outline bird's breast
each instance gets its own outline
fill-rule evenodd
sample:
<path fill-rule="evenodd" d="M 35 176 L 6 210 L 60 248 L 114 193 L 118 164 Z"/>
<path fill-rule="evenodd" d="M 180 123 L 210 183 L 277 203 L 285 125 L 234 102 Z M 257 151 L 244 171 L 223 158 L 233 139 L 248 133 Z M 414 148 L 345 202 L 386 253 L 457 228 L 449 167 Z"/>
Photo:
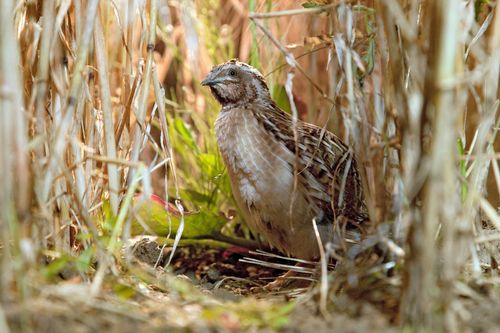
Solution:
<path fill-rule="evenodd" d="M 273 196 L 277 194 L 281 196 L 287 196 L 293 188 L 293 174 L 292 167 L 293 155 L 286 150 L 281 143 L 276 141 L 263 127 L 257 120 L 251 111 L 246 109 L 235 109 L 227 111 L 220 112 L 215 127 L 217 139 L 220 150 L 230 174 L 234 189 L 240 192 L 241 199 L 250 204 L 256 205 L 264 201 L 276 202 L 280 206 L 280 200 L 276 200 Z M 283 204 L 287 198 L 283 198 Z"/>
<path fill-rule="evenodd" d="M 235 198 L 244 215 L 246 222 L 253 231 L 263 235 L 269 243 L 284 252 L 304 258 L 311 258 L 317 253 L 317 246 L 312 229 L 311 221 L 313 216 L 311 210 L 300 188 L 294 188 L 294 180 L 293 163 L 295 156 L 279 141 L 261 125 L 250 110 L 241 109 L 220 112 L 215 128 L 218 144 L 229 173 Z"/>

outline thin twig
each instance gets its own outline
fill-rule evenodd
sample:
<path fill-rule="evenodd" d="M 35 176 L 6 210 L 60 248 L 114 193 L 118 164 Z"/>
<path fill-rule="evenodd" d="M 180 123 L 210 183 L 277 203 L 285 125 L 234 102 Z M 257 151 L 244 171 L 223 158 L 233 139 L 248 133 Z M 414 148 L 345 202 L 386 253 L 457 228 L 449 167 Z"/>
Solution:
<path fill-rule="evenodd" d="M 249 18 L 253 20 L 254 19 L 262 19 L 282 17 L 287 16 L 291 16 L 303 14 L 315 14 L 324 12 L 328 12 L 330 9 L 334 8 L 339 5 L 337 3 L 333 3 L 327 5 L 310 8 L 305 8 L 288 10 L 280 11 L 275 11 L 267 13 L 254 13 L 256 12 L 249 13 Z"/>
<path fill-rule="evenodd" d="M 308 74 L 300 65 L 286 48 L 269 32 L 267 28 L 256 19 L 251 19 L 261 31 L 263 31 L 266 36 L 272 41 L 285 56 L 286 59 L 289 64 L 292 65 L 300 71 L 313 86 L 321 95 L 324 99 L 328 101 L 332 104 L 335 104 L 335 101 L 330 98 L 323 90 Z"/>

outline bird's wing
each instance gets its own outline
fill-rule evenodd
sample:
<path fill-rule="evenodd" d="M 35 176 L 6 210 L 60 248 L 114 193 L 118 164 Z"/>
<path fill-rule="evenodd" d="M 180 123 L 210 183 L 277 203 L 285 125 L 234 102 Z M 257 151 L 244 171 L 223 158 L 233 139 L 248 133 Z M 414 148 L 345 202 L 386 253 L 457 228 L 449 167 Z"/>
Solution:
<path fill-rule="evenodd" d="M 341 216 L 346 217 L 351 223 L 360 223 L 367 219 L 363 195 L 356 161 L 353 152 L 337 137 L 332 133 L 321 127 L 300 121 L 294 125 L 291 116 L 273 105 L 272 110 L 268 110 L 267 114 L 260 116 L 261 121 L 266 129 L 274 135 L 277 140 L 282 142 L 285 147 L 296 156 L 294 164 L 298 182 L 303 189 L 309 202 L 316 207 L 321 213 L 319 217 L 326 222 L 336 220 Z"/>
<path fill-rule="evenodd" d="M 302 122 L 302 124 L 299 136 L 304 136 L 304 148 L 299 144 L 299 154 L 301 154 L 305 163 L 304 169 L 306 170 L 303 181 L 307 184 L 311 183 L 311 178 L 315 179 L 325 187 L 329 197 L 329 208 L 323 209 L 327 215 L 328 220 L 335 220 L 340 216 L 346 217 L 352 222 L 360 222 L 366 219 L 366 209 L 364 205 L 364 199 L 356 160 L 353 151 L 346 146 L 341 140 L 332 133 L 320 127 Z"/>

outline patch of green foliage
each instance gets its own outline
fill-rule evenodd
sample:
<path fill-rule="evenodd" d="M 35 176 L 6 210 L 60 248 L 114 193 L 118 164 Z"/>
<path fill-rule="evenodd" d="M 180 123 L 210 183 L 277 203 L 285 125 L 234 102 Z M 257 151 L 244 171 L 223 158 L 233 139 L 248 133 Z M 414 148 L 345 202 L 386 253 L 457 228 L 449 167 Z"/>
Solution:
<path fill-rule="evenodd" d="M 93 259 L 95 254 L 95 248 L 96 247 L 92 246 L 85 249 L 78 254 L 80 255 L 72 255 L 65 253 L 61 255 L 42 268 L 42 274 L 46 279 L 51 280 L 56 279 L 63 271 L 72 272 L 87 273 L 91 270 L 92 266 Z"/>
<path fill-rule="evenodd" d="M 289 324 L 289 316 L 295 307 L 296 303 L 292 302 L 285 304 L 278 304 L 263 300 L 250 298 L 238 303 L 227 303 L 223 305 L 205 309 L 203 313 L 204 319 L 213 322 L 222 323 L 227 322 L 234 329 L 265 328 L 270 328 L 274 330 L 278 330 Z M 238 325 L 241 327 L 235 327 L 232 325 Z"/>

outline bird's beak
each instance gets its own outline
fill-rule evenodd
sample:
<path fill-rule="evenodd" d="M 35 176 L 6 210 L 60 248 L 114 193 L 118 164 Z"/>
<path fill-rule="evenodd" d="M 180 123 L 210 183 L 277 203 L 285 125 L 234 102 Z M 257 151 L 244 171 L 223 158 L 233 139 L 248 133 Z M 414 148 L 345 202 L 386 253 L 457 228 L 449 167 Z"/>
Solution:
<path fill-rule="evenodd" d="M 201 83 L 202 86 L 212 86 L 216 84 L 221 82 L 221 80 L 217 79 L 205 78 L 207 79 L 204 79 Z"/>

